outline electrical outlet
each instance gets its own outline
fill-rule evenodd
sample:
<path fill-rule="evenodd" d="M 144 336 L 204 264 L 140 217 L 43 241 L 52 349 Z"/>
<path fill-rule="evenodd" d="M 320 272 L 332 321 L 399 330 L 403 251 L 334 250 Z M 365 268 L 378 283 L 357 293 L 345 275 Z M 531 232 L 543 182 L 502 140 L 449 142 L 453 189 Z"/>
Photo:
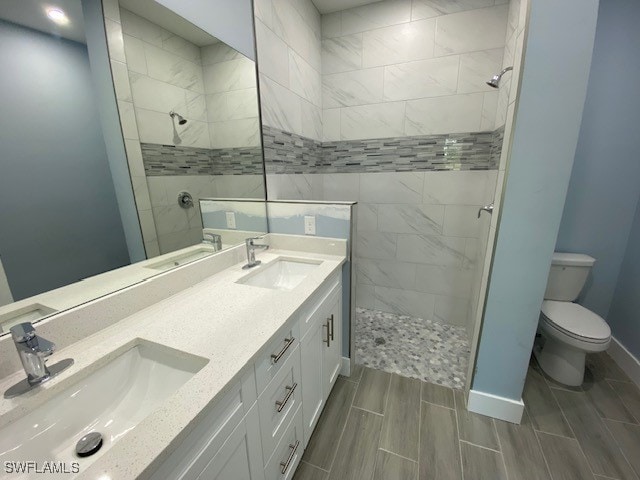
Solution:
<path fill-rule="evenodd" d="M 236 229 L 236 221 L 235 212 L 226 212 L 226 220 L 227 228 L 232 229 Z"/>
<path fill-rule="evenodd" d="M 314 216 L 305 216 L 304 219 L 304 226 L 305 234 L 308 235 L 316 235 L 316 217 Z"/>

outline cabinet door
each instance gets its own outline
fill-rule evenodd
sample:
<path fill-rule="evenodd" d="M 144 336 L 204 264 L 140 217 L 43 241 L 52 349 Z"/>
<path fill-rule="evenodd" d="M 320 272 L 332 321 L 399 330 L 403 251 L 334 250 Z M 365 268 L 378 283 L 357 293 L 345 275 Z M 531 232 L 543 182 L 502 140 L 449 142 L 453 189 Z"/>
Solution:
<path fill-rule="evenodd" d="M 324 321 L 323 356 L 323 399 L 326 400 L 333 387 L 341 369 L 342 352 L 342 318 L 341 297 L 339 296 L 333 303 Z M 327 342 L 327 334 L 329 337 L 329 342 Z"/>
<path fill-rule="evenodd" d="M 316 321 L 301 342 L 301 366 L 303 394 L 302 408 L 303 412 L 304 436 L 304 446 L 306 447 L 315 426 L 324 406 L 323 354 L 323 348 L 327 346 L 323 342 L 324 323 Z"/>
<path fill-rule="evenodd" d="M 262 464 L 262 455 L 260 441 L 259 420 L 257 410 L 254 406 L 243 421 L 239 424 L 221 448 L 198 477 L 198 480 L 264 480 L 264 472 Z"/>

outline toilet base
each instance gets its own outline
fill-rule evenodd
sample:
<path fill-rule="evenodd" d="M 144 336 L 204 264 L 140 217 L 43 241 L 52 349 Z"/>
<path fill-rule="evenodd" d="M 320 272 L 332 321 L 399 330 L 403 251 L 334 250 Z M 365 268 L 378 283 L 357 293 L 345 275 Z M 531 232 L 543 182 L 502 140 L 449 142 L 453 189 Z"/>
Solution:
<path fill-rule="evenodd" d="M 564 343 L 558 341 L 554 338 L 545 335 L 543 346 L 534 348 L 534 354 L 542 370 L 553 379 L 567 386 L 580 386 L 583 382 L 585 369 L 586 351 L 578 350 L 571 347 Z"/>

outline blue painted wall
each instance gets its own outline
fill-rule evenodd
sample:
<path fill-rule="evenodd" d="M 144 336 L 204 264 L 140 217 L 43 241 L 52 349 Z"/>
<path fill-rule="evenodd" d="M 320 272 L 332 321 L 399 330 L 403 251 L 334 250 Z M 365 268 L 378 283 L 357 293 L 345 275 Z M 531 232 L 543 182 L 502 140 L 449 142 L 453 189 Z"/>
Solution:
<path fill-rule="evenodd" d="M 633 224 L 622 266 L 607 319 L 615 335 L 636 358 L 640 358 L 640 200 L 636 210 Z"/>
<path fill-rule="evenodd" d="M 617 317 L 615 322 L 608 315 L 626 248 L 640 192 L 640 161 L 638 157 L 638 126 L 640 122 L 640 30 L 640 3 L 636 0 L 607 0 L 600 3 L 595 46 L 583 119 L 570 185 L 556 248 L 561 251 L 587 253 L 597 259 L 592 275 L 579 300 L 581 304 L 609 320 L 613 328 L 613 334 L 624 343 L 629 329 Z"/>
<path fill-rule="evenodd" d="M 117 204 L 93 88 L 86 46 L 78 43 L 60 39 L 9 23 L 0 21 L 0 63 L 3 73 L 0 77 L 0 90 L 3 94 L 0 122 L 0 252 L 15 301 L 130 263 Z"/>
<path fill-rule="evenodd" d="M 595 35 L 598 0 L 536 0 L 531 3 L 531 12 L 519 101 L 515 119 L 510 163 L 503 198 L 503 203 L 476 366 L 477 370 L 472 386 L 473 390 L 520 401 L 552 255 L 560 223 L 580 128 Z"/>

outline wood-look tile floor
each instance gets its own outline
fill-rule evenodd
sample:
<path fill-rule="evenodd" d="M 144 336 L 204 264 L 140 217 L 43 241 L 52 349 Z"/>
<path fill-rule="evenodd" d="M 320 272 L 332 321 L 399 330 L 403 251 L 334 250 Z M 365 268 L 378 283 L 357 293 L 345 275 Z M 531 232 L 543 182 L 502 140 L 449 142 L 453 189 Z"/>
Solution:
<path fill-rule="evenodd" d="M 464 392 L 364 367 L 357 367 L 350 378 L 339 377 L 293 480 L 588 480 L 640 480 L 640 391 L 605 353 L 589 356 L 584 385 L 577 388 L 567 388 L 546 377 L 532 360 L 523 395 L 525 411 L 521 426 L 467 412 Z"/>

